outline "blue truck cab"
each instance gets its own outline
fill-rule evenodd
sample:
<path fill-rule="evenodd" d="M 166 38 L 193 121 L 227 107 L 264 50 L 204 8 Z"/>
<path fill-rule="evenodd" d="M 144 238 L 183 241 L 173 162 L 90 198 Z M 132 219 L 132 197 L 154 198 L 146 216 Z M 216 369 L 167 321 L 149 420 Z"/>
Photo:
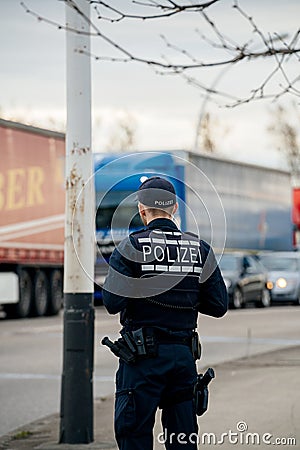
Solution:
<path fill-rule="evenodd" d="M 95 154 L 94 158 L 96 206 L 95 218 L 96 226 L 97 255 L 95 269 L 95 299 L 101 299 L 101 287 L 107 274 L 109 257 L 117 244 L 132 231 L 139 229 L 142 225 L 138 213 L 136 192 L 143 181 L 152 176 L 163 176 L 175 185 L 179 207 L 176 217 L 177 225 L 184 231 L 192 231 L 208 242 L 217 252 L 222 253 L 224 248 L 234 250 L 246 249 L 251 251 L 270 250 L 292 250 L 291 196 L 290 177 L 288 172 L 243 163 L 209 155 L 197 154 L 181 150 L 177 151 Z"/>

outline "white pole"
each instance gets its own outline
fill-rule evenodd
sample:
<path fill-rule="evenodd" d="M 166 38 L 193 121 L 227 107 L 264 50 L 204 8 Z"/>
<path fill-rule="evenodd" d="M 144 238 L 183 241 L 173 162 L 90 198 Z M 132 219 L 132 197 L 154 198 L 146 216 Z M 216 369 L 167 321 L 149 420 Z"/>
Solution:
<path fill-rule="evenodd" d="M 66 181 L 67 195 L 66 202 L 65 261 L 68 271 L 65 272 L 64 287 L 64 292 L 68 293 L 93 292 L 94 266 L 94 220 L 93 182 L 87 183 L 93 174 L 93 164 L 91 144 L 91 79 L 90 58 L 85 54 L 80 53 L 81 50 L 89 52 L 90 44 L 90 37 L 69 31 L 67 35 L 67 123 L 66 146 Z M 70 27 L 84 31 L 88 31 L 89 27 L 85 19 L 70 6 L 67 1 L 66 10 L 67 23 Z M 89 3 L 85 0 L 76 0 L 76 4 L 86 17 L 89 17 Z"/>
<path fill-rule="evenodd" d="M 66 208 L 65 231 L 64 294 L 64 354 L 61 402 L 61 419 L 60 442 L 74 444 L 91 442 L 93 438 L 93 381 L 94 315 L 93 301 L 94 279 L 94 215 L 95 207 L 93 175 L 93 164 L 91 144 L 91 76 L 90 59 L 88 55 L 90 49 L 89 22 L 90 9 L 89 2 L 85 0 L 66 0 L 66 10 L 67 82 L 67 122 L 66 145 Z M 77 30 L 88 34 L 77 33 L 71 30 Z"/>

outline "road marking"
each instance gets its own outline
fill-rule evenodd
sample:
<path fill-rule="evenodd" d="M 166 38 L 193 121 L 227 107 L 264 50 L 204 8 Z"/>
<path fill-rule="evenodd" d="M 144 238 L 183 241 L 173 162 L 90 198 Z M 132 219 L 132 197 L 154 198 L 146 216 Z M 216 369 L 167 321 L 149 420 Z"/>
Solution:
<path fill-rule="evenodd" d="M 61 375 L 50 374 L 46 374 L 40 373 L 41 374 L 27 373 L 0 373 L 0 379 L 7 380 L 59 380 L 61 379 Z M 113 382 L 114 380 L 114 376 L 94 376 L 94 381 L 99 382 Z"/>
<path fill-rule="evenodd" d="M 201 336 L 201 341 L 209 343 L 209 342 L 224 343 L 246 343 L 250 341 L 255 344 L 267 344 L 287 346 L 296 345 L 300 345 L 300 339 L 270 338 L 237 337 L 213 336 Z"/>
<path fill-rule="evenodd" d="M 27 380 L 36 379 L 44 379 L 51 380 L 49 379 L 55 380 L 60 378 L 61 377 L 57 375 L 45 374 L 40 374 L 20 373 L 0 373 L 0 379 L 5 379 L 20 380 L 24 380 L 29 379 Z"/>

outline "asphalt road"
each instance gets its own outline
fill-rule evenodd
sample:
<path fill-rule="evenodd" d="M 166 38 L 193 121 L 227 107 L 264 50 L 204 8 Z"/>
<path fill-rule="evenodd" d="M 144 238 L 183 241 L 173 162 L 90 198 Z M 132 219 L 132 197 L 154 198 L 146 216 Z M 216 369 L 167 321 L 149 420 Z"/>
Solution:
<path fill-rule="evenodd" d="M 17 320 L 0 320 L 0 436 L 20 426 L 49 414 L 59 411 L 62 364 L 63 323 L 62 314 L 58 317 Z M 230 311 L 222 320 L 201 316 L 199 320 L 199 330 L 202 338 L 203 354 L 199 368 L 284 347 L 300 344 L 300 307 L 274 307 L 266 309 L 247 309 L 239 311 Z M 100 345 L 100 339 L 107 334 L 113 339 L 117 337 L 120 326 L 117 317 L 108 316 L 104 309 L 101 307 L 96 309 L 95 337 L 95 380 L 94 387 L 95 397 L 104 396 L 112 393 L 114 389 L 114 375 L 117 365 L 117 360 L 107 349 Z"/>

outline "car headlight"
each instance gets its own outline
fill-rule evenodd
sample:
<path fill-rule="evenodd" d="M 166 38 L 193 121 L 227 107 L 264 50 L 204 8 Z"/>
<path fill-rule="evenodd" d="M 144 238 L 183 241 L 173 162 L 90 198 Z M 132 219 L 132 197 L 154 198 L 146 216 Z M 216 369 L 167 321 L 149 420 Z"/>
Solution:
<path fill-rule="evenodd" d="M 269 282 L 268 280 L 266 286 L 268 290 L 272 290 L 274 286 L 273 282 L 269 280 Z"/>
<path fill-rule="evenodd" d="M 276 286 L 279 288 L 282 288 L 283 289 L 287 287 L 287 283 L 288 284 L 286 279 L 282 277 L 278 278 L 276 282 Z"/>
<path fill-rule="evenodd" d="M 227 289 L 231 287 L 232 283 L 230 279 L 226 278 L 224 278 L 224 282 Z"/>

